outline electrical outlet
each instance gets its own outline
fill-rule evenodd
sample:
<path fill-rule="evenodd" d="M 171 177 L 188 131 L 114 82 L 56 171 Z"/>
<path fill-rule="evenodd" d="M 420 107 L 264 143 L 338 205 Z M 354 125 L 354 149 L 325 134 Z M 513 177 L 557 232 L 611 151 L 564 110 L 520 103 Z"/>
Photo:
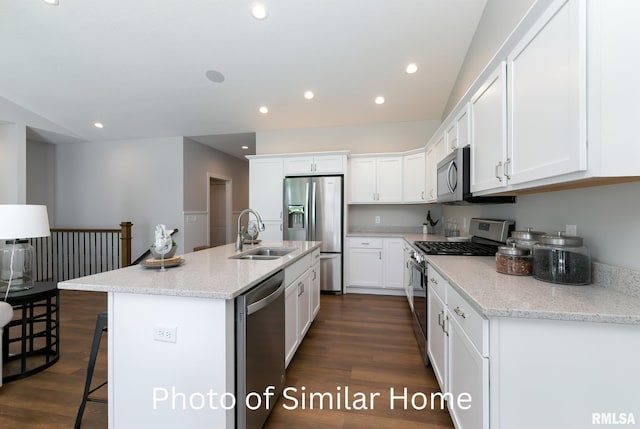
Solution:
<path fill-rule="evenodd" d="M 375 224 L 380 224 L 381 220 L 381 217 L 379 216 L 375 216 Z"/>
<path fill-rule="evenodd" d="M 569 236 L 577 236 L 577 225 L 566 225 L 565 232 L 566 235 Z"/>
<path fill-rule="evenodd" d="M 161 326 L 157 325 L 153 327 L 153 339 L 157 341 L 176 343 L 177 339 L 177 326 Z"/>

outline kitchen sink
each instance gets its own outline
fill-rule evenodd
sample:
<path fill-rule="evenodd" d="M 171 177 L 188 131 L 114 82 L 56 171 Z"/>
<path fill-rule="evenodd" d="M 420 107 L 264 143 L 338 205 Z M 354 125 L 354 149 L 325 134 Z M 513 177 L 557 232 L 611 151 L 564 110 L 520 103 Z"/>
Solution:
<path fill-rule="evenodd" d="M 237 255 L 231 256 L 230 259 L 260 260 L 272 260 L 286 255 L 296 250 L 296 247 L 259 247 L 242 253 Z"/>

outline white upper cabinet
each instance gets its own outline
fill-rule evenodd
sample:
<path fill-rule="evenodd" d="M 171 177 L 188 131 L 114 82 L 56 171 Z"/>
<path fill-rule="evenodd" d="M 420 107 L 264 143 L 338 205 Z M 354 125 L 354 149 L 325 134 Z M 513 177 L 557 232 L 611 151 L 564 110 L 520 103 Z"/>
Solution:
<path fill-rule="evenodd" d="M 586 112 L 585 96 L 586 88 L 586 64 L 584 32 L 586 16 L 578 0 L 562 0 L 555 2 L 523 37 L 507 58 L 508 84 L 507 88 L 509 112 L 508 160 L 504 170 L 504 178 L 512 185 L 587 169 Z"/>
<path fill-rule="evenodd" d="M 350 167 L 350 203 L 402 203 L 402 156 L 362 156 L 351 156 Z"/>
<path fill-rule="evenodd" d="M 444 135 L 440 135 L 440 137 L 432 144 L 427 147 L 426 152 L 426 157 L 425 161 L 426 165 L 426 177 L 427 181 L 426 190 L 427 197 L 426 198 L 426 202 L 435 202 L 437 199 L 437 163 L 445 156 L 445 148 Z"/>
<path fill-rule="evenodd" d="M 507 184 L 503 180 L 504 163 L 506 162 L 506 107 L 506 62 L 501 62 L 497 68 L 488 78 L 471 99 L 470 105 L 471 127 L 471 167 L 470 187 L 472 192 L 498 189 Z"/>
<path fill-rule="evenodd" d="M 421 150 L 418 152 L 404 155 L 404 192 L 403 201 L 407 203 L 418 203 L 426 201 L 426 172 L 425 151 Z"/>
<path fill-rule="evenodd" d="M 318 154 L 287 157 L 283 158 L 284 164 L 284 172 L 285 176 L 298 175 L 340 174 L 344 173 L 346 161 L 346 153 L 344 154 L 328 154 L 322 155 Z"/>
<path fill-rule="evenodd" d="M 259 212 L 263 220 L 271 220 L 282 221 L 283 197 L 283 162 L 281 157 L 266 157 L 264 158 L 250 158 L 249 181 L 249 206 Z M 278 229 L 276 224 L 274 229 Z M 280 232 L 280 240 L 282 235 Z"/>
<path fill-rule="evenodd" d="M 469 105 L 467 102 L 463 107 L 458 113 L 455 118 L 456 127 L 457 133 L 457 140 L 455 145 L 449 144 L 449 152 L 450 152 L 457 148 L 463 148 L 469 144 L 469 124 L 470 120 L 469 109 Z"/>
<path fill-rule="evenodd" d="M 491 192 L 511 186 L 575 172 L 586 169 L 586 127 L 585 82 L 584 28 L 585 14 L 579 10 L 580 0 L 560 0 L 554 2 L 522 37 L 498 68 L 480 87 L 471 100 L 471 159 L 472 165 L 471 192 Z"/>

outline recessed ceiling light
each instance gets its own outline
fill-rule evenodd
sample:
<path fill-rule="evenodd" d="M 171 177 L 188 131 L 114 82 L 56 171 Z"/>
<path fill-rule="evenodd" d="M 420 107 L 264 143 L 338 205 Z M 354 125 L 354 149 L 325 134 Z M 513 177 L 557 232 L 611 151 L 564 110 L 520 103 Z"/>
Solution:
<path fill-rule="evenodd" d="M 251 12 L 252 16 L 256 19 L 261 20 L 265 19 L 267 15 L 267 11 L 265 6 L 261 3 L 254 3 L 251 9 Z"/>
<path fill-rule="evenodd" d="M 248 150 L 250 148 L 248 146 L 244 145 L 240 147 L 244 150 Z"/>
<path fill-rule="evenodd" d="M 220 72 L 216 70 L 207 70 L 205 74 L 207 78 L 213 82 L 218 83 L 223 83 L 225 79 L 224 75 Z"/>
<path fill-rule="evenodd" d="M 415 63 L 411 63 L 407 65 L 405 71 L 409 74 L 413 74 L 417 72 L 418 68 L 417 64 Z"/>
<path fill-rule="evenodd" d="M 55 6 L 59 5 L 59 1 L 57 0 L 42 0 L 46 3 L 50 5 L 55 5 Z"/>
<path fill-rule="evenodd" d="M 100 129 L 104 128 L 104 125 L 103 124 L 99 122 L 96 122 L 92 125 L 95 125 L 93 126 Z"/>
<path fill-rule="evenodd" d="M 305 99 L 310 100 L 314 98 L 315 96 L 315 94 L 311 91 L 305 91 L 304 96 Z"/>
<path fill-rule="evenodd" d="M 382 96 L 377 96 L 375 99 L 375 103 L 379 105 L 384 104 L 385 100 L 386 99 Z"/>
<path fill-rule="evenodd" d="M 269 112 L 268 108 L 266 106 L 263 106 L 259 107 L 259 112 L 263 114 L 265 114 Z"/>

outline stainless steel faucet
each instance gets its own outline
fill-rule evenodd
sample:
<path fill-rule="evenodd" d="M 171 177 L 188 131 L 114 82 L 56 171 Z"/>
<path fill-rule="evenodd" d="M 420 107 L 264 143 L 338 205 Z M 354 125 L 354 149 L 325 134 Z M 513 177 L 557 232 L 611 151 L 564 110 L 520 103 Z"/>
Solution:
<path fill-rule="evenodd" d="M 252 213 L 256 218 L 258 225 L 258 231 L 263 232 L 265 229 L 265 227 L 258 212 L 250 208 L 247 208 L 240 212 L 238 216 L 237 225 L 237 235 L 235 249 L 237 251 L 243 251 L 243 238 L 242 236 L 244 228 L 241 224 L 241 219 L 244 214 L 248 213 Z"/>

